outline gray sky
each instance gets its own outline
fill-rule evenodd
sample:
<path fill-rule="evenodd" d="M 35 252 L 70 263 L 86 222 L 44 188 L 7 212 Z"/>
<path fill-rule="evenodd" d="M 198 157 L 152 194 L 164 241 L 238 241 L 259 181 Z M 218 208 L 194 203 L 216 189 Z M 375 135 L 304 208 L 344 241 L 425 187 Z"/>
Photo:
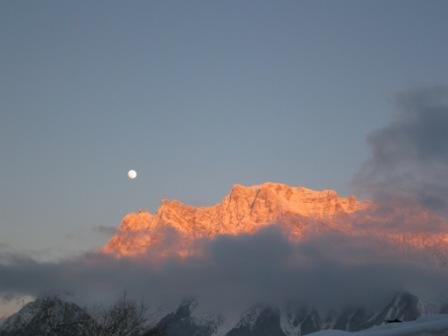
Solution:
<path fill-rule="evenodd" d="M 448 85 L 448 46 L 445 39 L 448 28 L 448 2 L 444 1 L 181 1 L 113 1 L 1 1 L 0 6 L 0 170 L 0 247 L 48 255 L 66 255 L 101 245 L 107 237 L 93 227 L 116 225 L 126 212 L 141 208 L 156 209 L 161 198 L 174 198 L 197 205 L 210 204 L 219 201 L 234 183 L 251 184 L 269 180 L 317 188 L 333 188 L 342 193 L 350 193 L 350 180 L 368 156 L 365 134 L 390 123 L 395 108 L 393 100 L 397 93 L 425 85 Z M 130 184 L 125 171 L 134 167 L 140 174 L 138 179 Z"/>

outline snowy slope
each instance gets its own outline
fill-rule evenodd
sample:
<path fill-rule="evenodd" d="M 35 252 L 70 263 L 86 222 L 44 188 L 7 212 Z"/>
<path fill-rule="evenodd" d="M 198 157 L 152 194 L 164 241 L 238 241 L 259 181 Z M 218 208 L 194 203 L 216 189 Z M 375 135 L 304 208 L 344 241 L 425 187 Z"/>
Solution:
<path fill-rule="evenodd" d="M 38 299 L 25 305 L 20 311 L 6 319 L 0 329 L 0 335 L 4 336 L 43 335 L 59 335 L 80 336 L 85 335 L 87 330 L 89 330 L 94 320 L 81 308 L 74 303 L 66 302 L 57 297 L 48 297 Z"/>
<path fill-rule="evenodd" d="M 355 332 L 349 332 L 337 330 L 325 330 L 309 334 L 309 336 L 448 336 L 448 315 L 427 315 L 414 321 L 399 323 L 392 323 L 371 328 L 366 330 Z"/>

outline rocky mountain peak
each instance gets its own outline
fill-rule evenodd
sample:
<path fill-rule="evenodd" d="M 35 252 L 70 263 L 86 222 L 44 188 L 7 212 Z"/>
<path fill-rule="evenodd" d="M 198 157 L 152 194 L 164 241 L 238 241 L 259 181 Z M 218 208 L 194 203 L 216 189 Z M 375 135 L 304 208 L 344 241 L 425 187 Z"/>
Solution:
<path fill-rule="evenodd" d="M 146 229 L 148 228 L 151 222 L 153 215 L 149 211 L 145 210 L 140 210 L 136 212 L 131 212 L 124 216 L 120 225 L 120 230 L 129 231 L 136 231 Z"/>
<path fill-rule="evenodd" d="M 58 335 L 75 336 L 85 335 L 87 330 L 90 328 L 94 321 L 84 310 L 75 304 L 64 301 L 57 297 L 45 297 L 36 300 L 25 305 L 21 310 L 4 321 L 1 328 L 1 336 L 20 336 L 43 335 L 54 336 Z"/>
<path fill-rule="evenodd" d="M 315 191 L 304 187 L 297 187 L 279 183 L 269 182 L 252 186 L 236 184 L 220 203 L 205 207 L 197 207 L 188 205 L 176 200 L 163 200 L 160 207 L 154 215 L 146 211 L 127 214 L 124 218 L 113 238 L 102 248 L 103 252 L 119 256 L 129 256 L 141 254 L 157 244 L 158 240 L 163 239 L 163 232 L 166 228 L 182 235 L 185 241 L 200 238 L 211 238 L 221 234 L 234 235 L 252 233 L 268 225 L 275 224 L 281 225 L 285 223 L 285 230 L 291 230 L 296 237 L 302 236 L 301 228 L 291 226 L 291 221 L 287 218 L 295 217 L 297 224 L 297 218 L 305 218 L 323 221 L 327 221 L 341 214 L 349 214 L 368 207 L 368 203 L 359 201 L 353 197 L 342 197 L 332 190 Z M 189 255 L 188 251 L 177 251 L 179 255 Z"/>

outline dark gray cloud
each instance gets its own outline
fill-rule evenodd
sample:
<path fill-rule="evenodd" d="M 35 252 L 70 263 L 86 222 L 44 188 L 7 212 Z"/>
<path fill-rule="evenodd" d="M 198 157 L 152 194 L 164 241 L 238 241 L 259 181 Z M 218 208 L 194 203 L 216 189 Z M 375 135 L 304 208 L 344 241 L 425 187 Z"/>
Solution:
<path fill-rule="evenodd" d="M 379 241 L 345 237 L 337 234 L 329 234 L 311 238 L 299 244 L 291 243 L 278 229 L 270 228 L 252 235 L 224 236 L 212 241 L 201 241 L 202 256 L 183 260 L 170 259 L 156 265 L 145 258 L 130 260 L 118 260 L 103 255 L 91 254 L 59 262 L 36 262 L 28 257 L 13 255 L 2 255 L 0 266 L 0 292 L 1 296 L 36 295 L 50 291 L 71 293 L 75 299 L 84 304 L 108 303 L 125 290 L 132 297 L 142 299 L 155 306 L 161 305 L 173 308 L 182 298 L 196 297 L 204 309 L 222 313 L 239 312 L 256 302 L 278 303 L 292 299 L 310 303 L 315 306 L 326 309 L 340 307 L 346 304 L 356 304 L 371 305 L 380 304 L 396 290 L 408 290 L 418 294 L 423 292 L 435 296 L 448 289 L 445 279 L 448 275 L 445 270 L 416 263 L 414 258 L 405 257 L 393 246 Z"/>
<path fill-rule="evenodd" d="M 389 125 L 372 133 L 368 138 L 368 142 L 372 151 L 370 159 L 364 164 L 355 179 L 355 186 L 358 192 L 381 201 L 403 199 L 407 202 L 414 201 L 446 215 L 448 207 L 448 89 L 442 86 L 403 93 L 398 100 L 398 111 Z"/>

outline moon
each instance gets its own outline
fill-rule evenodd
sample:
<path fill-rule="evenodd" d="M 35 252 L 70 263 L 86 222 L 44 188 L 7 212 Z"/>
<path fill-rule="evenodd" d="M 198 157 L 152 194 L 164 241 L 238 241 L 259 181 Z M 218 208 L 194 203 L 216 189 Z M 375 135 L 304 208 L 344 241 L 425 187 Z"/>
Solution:
<path fill-rule="evenodd" d="M 135 170 L 131 169 L 132 170 L 129 170 L 127 174 L 129 179 L 133 180 L 134 179 L 137 177 L 137 172 Z"/>

